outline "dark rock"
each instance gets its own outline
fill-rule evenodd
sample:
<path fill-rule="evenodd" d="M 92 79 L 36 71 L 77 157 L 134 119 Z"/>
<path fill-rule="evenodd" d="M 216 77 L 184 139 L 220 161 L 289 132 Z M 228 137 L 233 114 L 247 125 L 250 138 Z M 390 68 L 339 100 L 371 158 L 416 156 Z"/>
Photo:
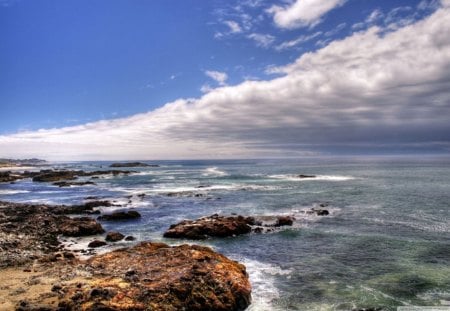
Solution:
<path fill-rule="evenodd" d="M 125 241 L 132 241 L 136 240 L 136 238 L 132 236 L 126 236 L 125 239 Z"/>
<path fill-rule="evenodd" d="M 110 242 L 114 242 L 122 240 L 125 236 L 119 232 L 113 231 L 109 232 L 108 232 L 105 238 L 105 240 Z"/>
<path fill-rule="evenodd" d="M 84 236 L 94 235 L 104 233 L 102 226 L 93 219 L 88 217 L 71 218 L 63 216 L 59 225 L 59 229 L 60 233 L 67 236 L 71 236 L 75 237 Z"/>
<path fill-rule="evenodd" d="M 114 163 L 109 166 L 111 167 L 159 167 L 159 165 L 143 163 L 141 162 L 121 162 L 117 163 Z"/>
<path fill-rule="evenodd" d="M 63 180 L 73 180 L 77 178 L 76 176 L 76 172 L 72 171 L 58 171 L 46 170 L 42 170 L 38 175 L 33 177 L 32 180 L 35 182 L 55 182 Z"/>
<path fill-rule="evenodd" d="M 131 220 L 140 218 L 142 216 L 136 211 L 116 211 L 118 212 L 114 212 L 111 214 L 102 215 L 97 218 L 98 220 L 109 221 L 110 221 Z"/>
<path fill-rule="evenodd" d="M 62 181 L 58 182 L 55 182 L 52 184 L 61 187 L 79 186 L 90 185 L 96 185 L 95 183 L 90 181 L 80 182 L 71 182 Z"/>
<path fill-rule="evenodd" d="M 315 178 L 318 176 L 314 175 L 310 175 L 300 174 L 301 175 L 297 175 L 297 177 L 302 179 L 309 178 Z"/>
<path fill-rule="evenodd" d="M 202 239 L 205 239 L 209 237 L 226 237 L 244 234 L 251 232 L 251 228 L 246 219 L 241 216 L 235 216 L 227 217 L 215 215 L 198 219 L 194 221 L 190 220 L 185 220 L 175 225 L 170 226 L 169 230 L 164 233 L 164 237 L 173 238 Z"/>
<path fill-rule="evenodd" d="M 96 248 L 101 247 L 106 245 L 108 244 L 104 241 L 96 240 L 91 241 L 88 245 L 89 248 Z"/>
<path fill-rule="evenodd" d="M 329 215 L 329 211 L 325 209 L 313 209 L 313 211 L 317 214 L 315 215 L 321 216 L 325 216 Z"/>
<path fill-rule="evenodd" d="M 295 219 L 294 217 L 290 216 L 278 216 L 276 221 L 274 225 L 275 227 L 284 226 L 292 226 Z"/>

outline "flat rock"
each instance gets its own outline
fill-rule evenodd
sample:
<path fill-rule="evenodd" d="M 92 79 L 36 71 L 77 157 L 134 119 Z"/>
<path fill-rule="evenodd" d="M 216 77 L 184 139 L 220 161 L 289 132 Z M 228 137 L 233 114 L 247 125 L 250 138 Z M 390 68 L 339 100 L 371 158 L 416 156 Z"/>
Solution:
<path fill-rule="evenodd" d="M 108 244 L 104 241 L 98 240 L 95 240 L 91 241 L 88 245 L 89 248 L 96 248 L 101 247 L 106 245 Z"/>
<path fill-rule="evenodd" d="M 102 215 L 97 218 L 98 220 L 109 221 L 113 221 L 130 220 L 137 219 L 141 217 L 140 213 L 136 211 L 119 211 L 115 212 L 111 213 L 113 214 L 108 214 Z"/>

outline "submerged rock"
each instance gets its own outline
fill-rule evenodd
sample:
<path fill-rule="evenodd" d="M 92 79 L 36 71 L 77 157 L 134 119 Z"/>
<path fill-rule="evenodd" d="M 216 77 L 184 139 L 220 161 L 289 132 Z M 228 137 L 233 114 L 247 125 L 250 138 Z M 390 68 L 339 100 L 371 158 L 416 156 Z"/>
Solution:
<path fill-rule="evenodd" d="M 292 226 L 295 219 L 294 217 L 290 216 L 278 216 L 274 225 L 275 227 L 286 226 Z"/>
<path fill-rule="evenodd" d="M 67 309 L 78 308 L 82 310 L 233 310 L 245 310 L 250 303 L 251 299 L 251 286 L 244 266 L 223 256 L 206 247 L 184 245 L 172 247 L 162 243 L 155 243 L 143 242 L 132 248 L 127 248 L 100 255 L 94 256 L 86 262 L 86 269 L 93 272 L 91 276 L 82 281 L 82 286 L 72 283 L 65 285 L 60 292 L 59 306 Z"/>
<path fill-rule="evenodd" d="M 113 212 L 112 214 L 108 214 L 102 215 L 97 218 L 98 220 L 109 221 L 113 221 L 128 220 L 137 219 L 141 217 L 140 213 L 136 212 L 138 211 L 121 211 Z"/>

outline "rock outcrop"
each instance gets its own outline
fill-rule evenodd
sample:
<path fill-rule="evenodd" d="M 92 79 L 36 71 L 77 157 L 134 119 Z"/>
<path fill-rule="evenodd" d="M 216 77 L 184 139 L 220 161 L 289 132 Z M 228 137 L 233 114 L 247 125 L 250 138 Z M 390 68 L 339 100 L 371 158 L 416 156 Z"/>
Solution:
<path fill-rule="evenodd" d="M 205 217 L 195 220 L 185 220 L 177 224 L 173 225 L 164 233 L 164 237 L 173 238 L 184 238 L 196 240 L 205 239 L 211 237 L 226 237 L 239 235 L 249 233 L 251 232 L 251 225 L 253 223 L 254 219 L 241 216 L 233 216 L 227 217 L 216 215 Z"/>
<path fill-rule="evenodd" d="M 58 307 L 70 310 L 77 308 L 81 310 L 233 310 L 245 310 L 250 303 L 251 299 L 251 288 L 246 271 L 244 266 L 223 256 L 206 247 L 184 245 L 172 247 L 162 243 L 155 243 L 143 242 L 134 247 L 118 250 L 101 255 L 94 256 L 86 262 L 84 270 L 93 271 L 89 278 L 78 278 L 76 282 L 67 282 L 61 286 Z"/>
<path fill-rule="evenodd" d="M 97 218 L 98 220 L 109 221 L 113 221 L 130 220 L 137 219 L 141 217 L 140 213 L 136 211 L 132 210 L 130 211 L 121 211 L 113 212 L 112 214 L 108 214 L 102 215 Z"/>

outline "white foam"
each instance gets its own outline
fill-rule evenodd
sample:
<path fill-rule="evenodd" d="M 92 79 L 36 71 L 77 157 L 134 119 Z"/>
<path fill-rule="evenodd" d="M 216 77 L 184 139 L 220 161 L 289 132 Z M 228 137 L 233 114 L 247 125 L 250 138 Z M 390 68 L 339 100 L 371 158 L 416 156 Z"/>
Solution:
<path fill-rule="evenodd" d="M 329 175 L 315 175 L 315 177 L 306 177 L 308 178 L 303 177 L 303 178 L 298 176 L 300 175 L 287 174 L 284 174 L 280 175 L 270 175 L 268 176 L 269 178 L 286 180 L 287 181 L 346 181 L 356 179 L 355 177 L 351 176 Z"/>
<path fill-rule="evenodd" d="M 203 174 L 201 175 L 206 176 L 226 176 L 229 174 L 224 171 L 219 170 L 217 167 L 212 167 L 205 169 Z"/>
<path fill-rule="evenodd" d="M 0 195 L 9 195 L 25 193 L 29 193 L 31 191 L 24 190 L 20 190 L 4 189 L 0 189 Z"/>
<path fill-rule="evenodd" d="M 273 302 L 280 297 L 279 291 L 275 285 L 275 278 L 278 276 L 289 278 L 293 270 L 287 269 L 282 269 L 281 267 L 245 258 L 240 260 L 246 267 L 252 287 L 252 302 L 247 311 L 274 310 L 282 310 L 273 305 Z"/>

